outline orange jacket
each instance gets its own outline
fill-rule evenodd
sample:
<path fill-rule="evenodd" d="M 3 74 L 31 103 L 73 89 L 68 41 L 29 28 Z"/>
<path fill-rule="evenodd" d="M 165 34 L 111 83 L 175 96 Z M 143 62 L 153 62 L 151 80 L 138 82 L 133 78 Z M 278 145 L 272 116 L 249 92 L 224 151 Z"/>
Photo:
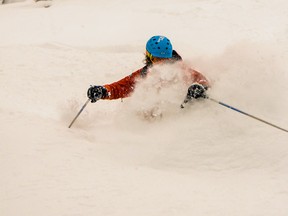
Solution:
<path fill-rule="evenodd" d="M 113 83 L 104 85 L 105 89 L 106 88 L 108 92 L 108 96 L 102 99 L 110 99 L 108 100 L 123 98 L 130 96 L 134 90 L 136 84 L 140 77 L 141 78 L 145 78 L 148 73 L 149 73 L 149 69 L 148 66 L 144 66 L 144 67 L 138 70 L 118 81 Z M 183 66 L 183 72 L 188 75 L 187 76 L 187 83 L 197 83 L 201 84 L 205 87 L 209 88 L 209 83 L 207 79 L 200 73 L 184 65 Z M 182 60 L 180 56 L 177 56 L 180 58 L 176 60 Z M 178 55 L 175 51 L 172 52 L 174 52 Z"/>

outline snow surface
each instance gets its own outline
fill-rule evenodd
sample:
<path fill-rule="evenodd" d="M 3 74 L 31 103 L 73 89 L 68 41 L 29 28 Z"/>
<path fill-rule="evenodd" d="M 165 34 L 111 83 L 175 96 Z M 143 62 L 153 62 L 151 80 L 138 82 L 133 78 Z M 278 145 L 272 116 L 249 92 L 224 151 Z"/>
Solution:
<path fill-rule="evenodd" d="M 189 0 L 162 0 L 158 1 L 114 0 L 107 1 L 93 0 L 59 0 L 35 3 L 31 1 L 0 6 L 0 170 L 0 216 L 73 216 L 118 215 L 157 216 L 161 215 L 238 216 L 288 216 L 288 134 L 284 132 L 209 101 L 194 103 L 181 110 L 179 106 L 184 98 L 171 90 L 164 90 L 160 100 L 163 117 L 152 121 L 144 120 L 140 108 L 150 109 L 157 100 L 157 94 L 145 84 L 144 91 L 135 92 L 134 96 L 125 100 L 103 101 L 88 105 L 72 127 L 68 129 L 70 123 L 87 99 L 86 91 L 90 84 L 103 84 L 113 82 L 142 67 L 146 41 L 153 35 L 161 34 L 169 37 L 186 62 L 210 78 L 213 87 L 209 92 L 210 96 L 284 128 L 288 128 L 287 108 L 288 54 L 288 2 L 283 0 Z M 159 68 L 160 75 L 178 70 Z"/>

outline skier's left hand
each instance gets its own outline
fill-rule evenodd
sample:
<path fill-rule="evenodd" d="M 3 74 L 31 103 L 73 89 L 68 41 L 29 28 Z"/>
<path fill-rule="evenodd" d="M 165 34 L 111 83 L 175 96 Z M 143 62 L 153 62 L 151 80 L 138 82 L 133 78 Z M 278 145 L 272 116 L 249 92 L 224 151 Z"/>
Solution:
<path fill-rule="evenodd" d="M 206 97 L 206 93 L 207 87 L 205 87 L 202 85 L 198 83 L 193 83 L 188 89 L 187 98 L 190 99 L 194 98 L 196 99 L 200 98 L 204 98 Z"/>

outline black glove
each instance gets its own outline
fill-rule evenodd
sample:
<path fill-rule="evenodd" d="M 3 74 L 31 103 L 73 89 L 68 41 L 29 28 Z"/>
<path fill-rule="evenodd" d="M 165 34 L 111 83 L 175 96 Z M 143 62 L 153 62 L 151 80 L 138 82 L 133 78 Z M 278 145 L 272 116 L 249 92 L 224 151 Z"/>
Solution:
<path fill-rule="evenodd" d="M 195 83 L 193 84 L 188 88 L 187 99 L 191 99 L 193 98 L 197 99 L 200 98 L 204 98 L 206 97 L 206 93 L 207 87 L 205 87 L 202 85 L 198 83 Z"/>
<path fill-rule="evenodd" d="M 97 100 L 105 98 L 108 94 L 107 89 L 105 87 L 101 86 L 92 86 L 88 89 L 87 93 L 87 97 L 91 100 L 91 103 L 95 103 Z"/>

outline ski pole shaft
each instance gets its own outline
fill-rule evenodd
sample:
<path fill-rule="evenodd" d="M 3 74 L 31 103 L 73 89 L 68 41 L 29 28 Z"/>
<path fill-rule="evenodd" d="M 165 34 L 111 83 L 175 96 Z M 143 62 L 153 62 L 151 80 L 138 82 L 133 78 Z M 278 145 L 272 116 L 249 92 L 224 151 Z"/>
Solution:
<path fill-rule="evenodd" d="M 84 105 L 82 107 L 75 117 L 72 121 L 68 127 L 68 128 L 72 128 L 71 127 L 81 113 L 90 101 L 90 99 L 88 99 Z"/>
<path fill-rule="evenodd" d="M 228 108 L 238 112 L 252 118 L 262 122 L 266 124 L 281 130 L 287 132 L 288 132 L 288 130 L 287 130 L 276 125 L 266 121 L 257 117 L 240 110 L 236 108 L 222 102 L 216 100 L 212 98 L 206 97 L 208 99 L 211 101 L 212 101 Z"/>

